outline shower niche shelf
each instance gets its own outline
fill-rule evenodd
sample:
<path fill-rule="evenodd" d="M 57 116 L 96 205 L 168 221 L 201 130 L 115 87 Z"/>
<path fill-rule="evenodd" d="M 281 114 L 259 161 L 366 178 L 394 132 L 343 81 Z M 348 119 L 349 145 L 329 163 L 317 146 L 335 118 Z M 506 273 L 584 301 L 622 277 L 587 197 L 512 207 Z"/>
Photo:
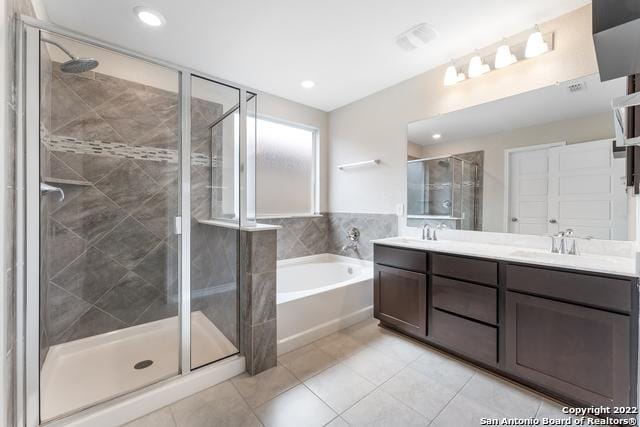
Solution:
<path fill-rule="evenodd" d="M 81 186 L 89 186 L 93 185 L 89 181 L 64 179 L 48 177 L 43 180 L 45 183 L 58 184 L 70 185 Z"/>

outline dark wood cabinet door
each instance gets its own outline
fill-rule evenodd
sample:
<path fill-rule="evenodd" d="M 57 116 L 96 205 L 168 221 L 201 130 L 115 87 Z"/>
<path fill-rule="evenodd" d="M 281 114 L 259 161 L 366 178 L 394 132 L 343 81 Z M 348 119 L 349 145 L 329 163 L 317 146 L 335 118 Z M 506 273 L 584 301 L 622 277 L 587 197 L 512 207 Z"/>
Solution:
<path fill-rule="evenodd" d="M 630 405 L 630 323 L 629 316 L 509 291 L 506 298 L 506 368 L 510 373 L 577 401 L 595 405 Z"/>
<path fill-rule="evenodd" d="M 414 336 L 424 338 L 427 333 L 427 278 L 425 274 L 413 272 L 387 266 L 376 264 L 374 274 L 374 316 L 383 322 Z"/>

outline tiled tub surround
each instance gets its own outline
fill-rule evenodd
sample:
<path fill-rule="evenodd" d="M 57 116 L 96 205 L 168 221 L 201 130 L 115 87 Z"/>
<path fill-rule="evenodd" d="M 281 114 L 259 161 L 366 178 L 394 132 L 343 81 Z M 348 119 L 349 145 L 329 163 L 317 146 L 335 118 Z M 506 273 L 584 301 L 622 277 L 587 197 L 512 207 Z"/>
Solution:
<path fill-rule="evenodd" d="M 43 347 L 178 315 L 177 289 L 178 245 L 172 230 L 173 218 L 178 215 L 178 94 L 92 72 L 76 75 L 61 73 L 55 63 L 51 83 L 52 103 L 50 124 L 43 134 L 43 150 L 49 158 L 45 179 L 64 189 L 66 197 L 62 202 L 56 201 L 55 195 L 47 197 L 50 206 L 46 242 L 44 249 L 50 281 L 43 283 L 44 329 Z M 204 312 L 232 342 L 237 343 L 236 313 L 237 289 L 235 285 L 238 233 L 202 228 L 192 219 L 194 230 L 192 234 L 192 308 Z M 212 198 L 209 186 L 211 171 L 211 135 L 201 129 L 219 114 L 222 106 L 196 99 L 192 103 L 193 116 L 192 161 L 192 204 L 194 213 L 210 214 Z"/>
<path fill-rule="evenodd" d="M 278 260 L 328 253 L 368 260 L 372 260 L 373 254 L 373 240 L 397 235 L 397 225 L 398 217 L 393 214 L 326 213 L 316 216 L 283 218 L 259 219 L 263 223 L 281 225 L 282 229 L 278 230 L 278 245 L 277 254 Z M 358 251 L 341 249 L 350 242 L 346 239 L 347 232 L 353 227 L 358 228 L 361 234 Z"/>

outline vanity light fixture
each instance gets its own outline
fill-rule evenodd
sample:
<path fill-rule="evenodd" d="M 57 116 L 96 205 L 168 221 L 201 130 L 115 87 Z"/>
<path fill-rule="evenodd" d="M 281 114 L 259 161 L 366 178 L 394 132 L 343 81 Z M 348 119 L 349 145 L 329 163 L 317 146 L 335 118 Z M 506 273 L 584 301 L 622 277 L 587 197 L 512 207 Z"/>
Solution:
<path fill-rule="evenodd" d="M 494 66 L 495 69 L 499 69 L 504 68 L 517 62 L 518 61 L 515 55 L 511 51 L 510 46 L 505 42 L 498 47 L 496 54 Z"/>
<path fill-rule="evenodd" d="M 488 63 L 492 63 L 495 70 L 502 69 L 519 61 L 539 56 L 553 49 L 553 31 L 543 35 L 536 24 L 534 31 L 529 35 L 526 44 L 524 41 L 509 45 L 505 38 L 499 46 L 494 55 L 489 54 L 483 55 L 477 50 L 470 59 L 468 65 L 467 74 L 462 73 L 458 73 L 454 60 L 452 60 L 450 64 L 446 69 L 444 77 L 444 86 L 451 86 L 463 80 L 467 77 L 472 78 L 477 78 L 493 70 Z"/>
<path fill-rule="evenodd" d="M 305 80 L 301 82 L 301 86 L 306 89 L 310 89 L 314 87 L 315 85 L 315 83 L 313 81 L 309 80 Z"/>
<path fill-rule="evenodd" d="M 469 63 L 468 71 L 467 73 L 470 78 L 475 78 L 489 72 L 490 68 L 488 64 L 484 63 L 482 59 L 478 53 L 472 57 Z"/>
<path fill-rule="evenodd" d="M 452 60 L 451 64 L 447 67 L 444 78 L 444 86 L 450 86 L 455 84 L 466 79 L 466 75 L 462 72 L 458 72 L 454 62 Z"/>
<path fill-rule="evenodd" d="M 141 6 L 136 6 L 133 10 L 138 19 L 143 23 L 149 26 L 158 27 L 164 25 L 166 22 L 165 18 L 159 13 L 155 11 L 145 7 Z"/>
<path fill-rule="evenodd" d="M 525 58 L 532 58 L 540 55 L 547 52 L 549 48 L 548 44 L 544 40 L 543 36 L 536 24 L 534 32 L 530 34 L 528 40 L 526 44 L 525 53 Z"/>
<path fill-rule="evenodd" d="M 436 133 L 432 135 L 432 137 L 435 141 L 436 140 L 440 139 L 442 135 L 438 133 Z"/>

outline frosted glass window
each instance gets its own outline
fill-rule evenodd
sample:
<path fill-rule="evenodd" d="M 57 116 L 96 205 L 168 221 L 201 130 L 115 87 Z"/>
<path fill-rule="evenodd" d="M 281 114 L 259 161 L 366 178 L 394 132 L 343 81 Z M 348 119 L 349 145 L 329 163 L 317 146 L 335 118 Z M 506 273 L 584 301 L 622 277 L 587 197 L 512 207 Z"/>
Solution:
<path fill-rule="evenodd" d="M 258 119 L 256 175 L 256 199 L 258 215 L 289 215 L 314 213 L 314 205 L 315 195 L 314 188 L 315 154 L 315 131 L 308 129 L 264 119 Z"/>

